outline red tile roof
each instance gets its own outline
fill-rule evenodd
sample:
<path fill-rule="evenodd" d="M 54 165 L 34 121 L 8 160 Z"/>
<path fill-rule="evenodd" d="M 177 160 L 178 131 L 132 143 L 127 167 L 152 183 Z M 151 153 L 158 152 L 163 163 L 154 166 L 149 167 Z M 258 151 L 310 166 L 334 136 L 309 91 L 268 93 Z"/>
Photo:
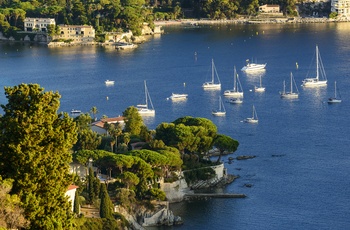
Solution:
<path fill-rule="evenodd" d="M 79 186 L 73 185 L 69 185 L 67 191 L 73 190 L 74 189 L 79 188 Z"/>

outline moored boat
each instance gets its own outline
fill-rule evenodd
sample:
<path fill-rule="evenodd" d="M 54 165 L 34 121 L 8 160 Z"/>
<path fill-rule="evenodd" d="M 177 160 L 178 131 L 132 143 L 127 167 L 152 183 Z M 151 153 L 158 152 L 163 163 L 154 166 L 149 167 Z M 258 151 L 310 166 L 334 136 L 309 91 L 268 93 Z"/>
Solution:
<path fill-rule="evenodd" d="M 241 69 L 241 71 L 250 72 L 262 70 L 266 68 L 267 63 L 263 64 L 251 63 L 248 58 L 246 61 L 246 65 Z"/>

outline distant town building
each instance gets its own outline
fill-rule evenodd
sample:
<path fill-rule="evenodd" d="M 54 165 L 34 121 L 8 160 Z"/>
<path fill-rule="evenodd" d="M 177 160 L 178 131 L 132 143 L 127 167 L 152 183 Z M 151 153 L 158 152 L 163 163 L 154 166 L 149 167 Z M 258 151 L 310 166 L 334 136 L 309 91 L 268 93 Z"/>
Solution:
<path fill-rule="evenodd" d="M 56 38 L 63 39 L 72 40 L 73 43 L 93 42 L 95 38 L 95 30 L 92 26 L 84 25 L 59 25 L 60 31 L 60 35 L 55 36 L 55 40 Z"/>
<path fill-rule="evenodd" d="M 272 5 L 264 4 L 266 5 L 259 6 L 259 12 L 266 13 L 279 13 L 280 11 L 280 6 L 278 5 Z"/>
<path fill-rule="evenodd" d="M 332 12 L 336 12 L 340 17 L 350 18 L 350 0 L 332 0 L 331 3 L 331 10 Z"/>
<path fill-rule="evenodd" d="M 56 19 L 50 18 L 25 18 L 24 23 L 24 31 L 33 32 L 31 31 L 36 31 L 47 32 L 47 27 L 50 25 L 56 25 L 55 20 Z"/>

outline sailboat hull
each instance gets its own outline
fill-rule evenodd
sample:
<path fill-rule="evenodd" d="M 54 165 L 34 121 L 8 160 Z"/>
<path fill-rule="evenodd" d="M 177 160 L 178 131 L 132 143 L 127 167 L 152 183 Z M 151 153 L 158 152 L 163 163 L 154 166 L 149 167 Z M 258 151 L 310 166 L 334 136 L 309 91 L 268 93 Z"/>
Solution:
<path fill-rule="evenodd" d="M 223 95 L 229 97 L 243 97 L 243 92 L 239 92 L 231 90 L 228 90 L 224 91 Z"/>
<path fill-rule="evenodd" d="M 328 101 L 329 104 L 337 103 L 341 103 L 343 101 L 341 99 L 333 98 L 329 98 Z"/>
<path fill-rule="evenodd" d="M 327 86 L 327 80 L 319 80 L 316 78 L 307 78 L 303 80 L 302 86 L 307 87 L 314 87 Z"/>

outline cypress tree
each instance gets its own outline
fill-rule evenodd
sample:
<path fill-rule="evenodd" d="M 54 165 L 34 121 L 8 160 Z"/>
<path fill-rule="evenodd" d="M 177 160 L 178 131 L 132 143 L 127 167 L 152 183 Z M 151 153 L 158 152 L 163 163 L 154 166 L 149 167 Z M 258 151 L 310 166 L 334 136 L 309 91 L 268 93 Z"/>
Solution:
<path fill-rule="evenodd" d="M 101 184 L 101 188 L 100 199 L 101 199 L 100 206 L 100 216 L 101 218 L 105 218 L 109 219 L 113 218 L 112 214 L 113 210 L 113 205 L 111 201 L 107 191 L 106 186 L 105 184 Z"/>
<path fill-rule="evenodd" d="M 80 213 L 80 208 L 79 199 L 78 190 L 76 190 L 75 195 L 74 201 L 73 212 L 77 215 L 81 214 Z"/>
<path fill-rule="evenodd" d="M 8 103 L 1 106 L 4 111 L 4 115 L 0 119 L 0 173 L 5 179 L 10 178 L 14 181 L 11 194 L 17 194 L 21 200 L 25 215 L 30 222 L 30 229 L 70 229 L 72 226 L 72 216 L 71 207 L 65 194 L 72 181 L 72 178 L 69 172 L 69 164 L 71 161 L 71 156 L 70 149 L 77 139 L 77 133 L 75 124 L 72 118 L 66 113 L 57 113 L 60 105 L 60 94 L 51 92 L 45 92 L 38 84 L 22 84 L 12 87 L 5 87 L 5 93 Z"/>

